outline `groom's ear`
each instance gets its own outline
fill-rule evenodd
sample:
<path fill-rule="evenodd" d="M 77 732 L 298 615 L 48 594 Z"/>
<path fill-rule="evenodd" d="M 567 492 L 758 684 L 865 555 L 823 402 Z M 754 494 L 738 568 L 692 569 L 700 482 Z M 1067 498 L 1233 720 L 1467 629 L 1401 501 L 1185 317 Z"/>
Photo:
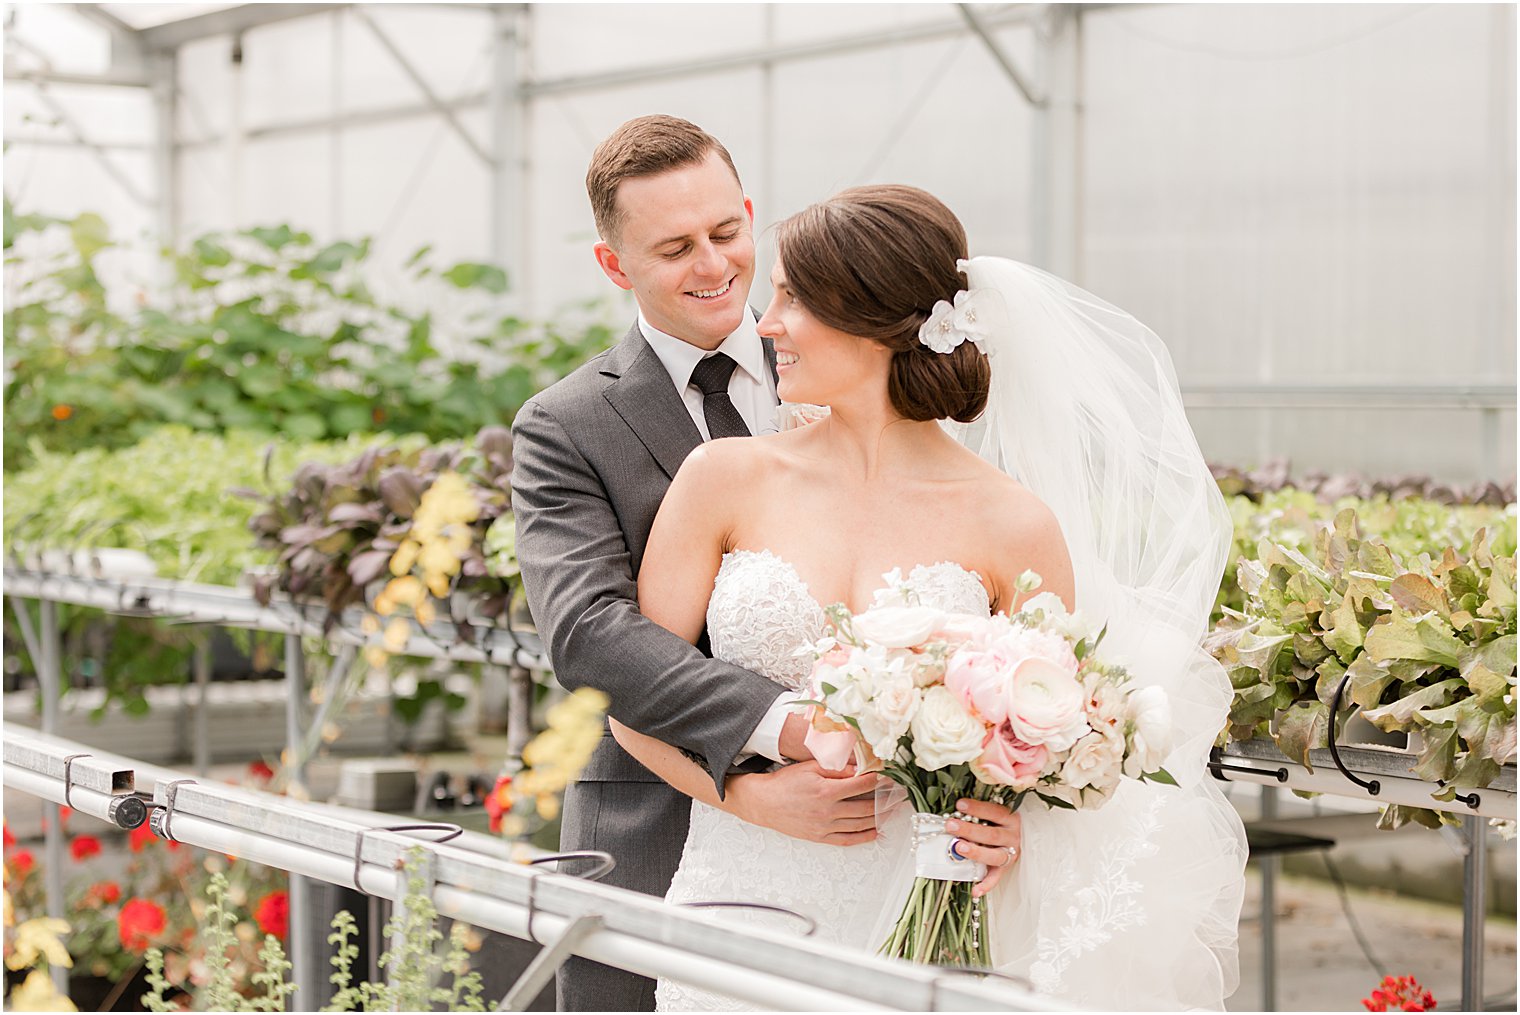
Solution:
<path fill-rule="evenodd" d="M 599 241 L 593 247 L 594 255 L 598 264 L 609 279 L 621 289 L 628 290 L 633 289 L 633 283 L 621 269 L 619 255 L 604 241 Z"/>

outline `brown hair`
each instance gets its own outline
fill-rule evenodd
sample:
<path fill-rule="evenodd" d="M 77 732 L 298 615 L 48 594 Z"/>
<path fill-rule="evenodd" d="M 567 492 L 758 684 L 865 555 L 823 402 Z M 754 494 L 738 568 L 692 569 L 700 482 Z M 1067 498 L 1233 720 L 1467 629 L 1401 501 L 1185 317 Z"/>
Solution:
<path fill-rule="evenodd" d="M 655 175 L 674 169 L 701 164 L 715 150 L 739 181 L 739 177 L 730 153 L 717 139 L 692 123 L 672 116 L 656 114 L 634 118 L 621 125 L 595 149 L 586 175 L 586 184 L 597 229 L 602 239 L 614 244 L 623 220 L 617 205 L 617 189 L 625 179 Z"/>
<path fill-rule="evenodd" d="M 875 341 L 893 351 L 887 388 L 894 409 L 907 420 L 924 421 L 948 418 L 967 423 L 980 416 L 986 406 L 991 374 L 987 358 L 969 341 L 945 355 L 923 346 L 917 334 L 938 300 L 950 301 L 968 284 L 955 262 L 967 256 L 967 237 L 958 219 L 941 201 L 921 189 L 900 184 L 854 187 L 791 216 L 778 227 L 778 249 L 788 287 L 806 310 L 825 325 Z"/>

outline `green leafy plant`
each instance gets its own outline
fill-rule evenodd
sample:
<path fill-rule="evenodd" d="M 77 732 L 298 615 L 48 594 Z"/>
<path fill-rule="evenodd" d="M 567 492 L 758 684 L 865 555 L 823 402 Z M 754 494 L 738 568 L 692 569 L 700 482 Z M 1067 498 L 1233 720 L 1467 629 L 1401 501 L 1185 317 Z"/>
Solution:
<path fill-rule="evenodd" d="M 533 325 L 508 311 L 504 298 L 508 280 L 498 267 L 468 262 L 436 269 L 426 247 L 407 262 L 407 284 L 393 301 L 375 297 L 368 240 L 318 244 L 311 235 L 284 225 L 200 236 L 181 251 L 166 254 L 175 283 L 161 298 L 138 293 L 139 306 L 123 310 L 109 299 L 98 268 L 114 247 L 103 219 L 90 213 L 68 220 L 16 214 L 6 201 L 5 460 L 9 469 L 27 463 L 37 447 L 53 450 L 132 443 L 150 427 L 167 422 L 213 432 L 234 427 L 309 441 L 377 430 L 447 439 L 510 419 L 527 398 L 612 342 L 615 333 L 599 318 L 600 303 L 587 304 L 556 316 L 562 324 Z"/>
<path fill-rule="evenodd" d="M 1242 610 L 1227 609 L 1209 644 L 1228 671 L 1236 692 L 1227 734 L 1236 740 L 1270 735 L 1284 753 L 1310 768 L 1309 749 L 1324 746 L 1356 707 L 1383 732 L 1420 733 L 1422 744 L 1413 770 L 1417 776 L 1444 784 L 1438 799 L 1452 800 L 1458 787 L 1486 787 L 1516 755 L 1516 616 L 1515 517 L 1511 508 L 1495 533 L 1482 527 L 1456 547 L 1398 555 L 1385 540 L 1365 535 L 1354 511 L 1345 508 L 1332 524 L 1313 527 L 1310 550 L 1264 538 L 1253 555 L 1237 561 L 1236 579 L 1244 600 Z M 1424 809 L 1389 807 L 1382 823 L 1390 828 L 1412 817 L 1430 825 L 1438 819 Z M 1335 693 L 1344 680 L 1347 685 L 1340 713 L 1330 714 Z"/>

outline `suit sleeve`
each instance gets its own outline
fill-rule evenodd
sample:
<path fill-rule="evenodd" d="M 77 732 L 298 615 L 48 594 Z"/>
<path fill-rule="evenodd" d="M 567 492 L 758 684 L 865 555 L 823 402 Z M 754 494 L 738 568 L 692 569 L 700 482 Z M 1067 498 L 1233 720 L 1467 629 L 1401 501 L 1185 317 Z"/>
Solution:
<path fill-rule="evenodd" d="M 557 420 L 539 404 L 530 401 L 514 420 L 512 500 L 516 523 L 516 544 L 527 598 L 560 683 L 570 689 L 591 686 L 609 695 L 609 713 L 627 726 L 701 757 L 722 797 L 725 774 L 777 697 L 778 685 L 757 673 L 703 655 L 696 647 L 642 616 L 637 606 L 637 585 L 625 536 L 600 478 Z"/>

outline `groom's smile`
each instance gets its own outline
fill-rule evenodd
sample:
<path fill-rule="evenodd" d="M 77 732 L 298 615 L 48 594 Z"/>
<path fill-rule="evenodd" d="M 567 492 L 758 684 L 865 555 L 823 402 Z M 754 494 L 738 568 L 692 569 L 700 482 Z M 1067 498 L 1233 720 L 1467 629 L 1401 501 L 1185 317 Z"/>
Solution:
<path fill-rule="evenodd" d="M 714 152 L 704 162 L 648 176 L 626 179 L 619 185 L 616 198 L 620 221 L 615 235 L 596 245 L 596 256 L 604 272 L 617 286 L 634 292 L 641 312 L 655 329 L 704 349 L 714 349 L 742 323 L 755 268 L 752 206 L 730 167 Z"/>

